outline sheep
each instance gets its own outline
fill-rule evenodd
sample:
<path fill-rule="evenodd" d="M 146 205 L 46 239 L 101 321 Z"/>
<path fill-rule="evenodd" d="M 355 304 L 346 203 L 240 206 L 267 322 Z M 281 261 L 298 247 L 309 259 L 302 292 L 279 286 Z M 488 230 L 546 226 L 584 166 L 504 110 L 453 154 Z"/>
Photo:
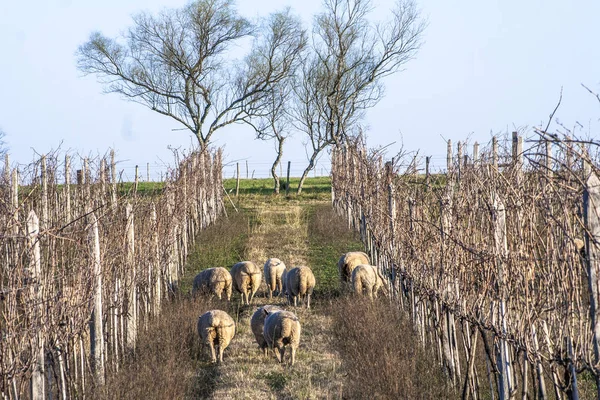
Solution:
<path fill-rule="evenodd" d="M 194 279 L 192 293 L 194 295 L 199 292 L 202 293 L 212 293 L 220 299 L 222 298 L 222 294 L 225 292 L 227 296 L 227 300 L 230 301 L 232 290 L 232 277 L 229 271 L 222 267 L 212 268 L 206 269 L 198 274 Z"/>
<path fill-rule="evenodd" d="M 282 273 L 286 270 L 286 266 L 280 259 L 276 258 L 269 258 L 264 265 L 264 275 L 269 296 L 271 300 L 273 291 L 278 290 L 280 295 L 282 291 Z"/>
<path fill-rule="evenodd" d="M 338 262 L 338 269 L 340 277 L 340 281 L 344 284 L 345 283 L 350 283 L 351 279 L 352 273 L 355 267 L 360 264 L 370 264 L 369 256 L 363 252 L 348 252 L 341 256 Z"/>
<path fill-rule="evenodd" d="M 242 303 L 249 305 L 253 298 L 261 283 L 262 278 L 262 274 L 259 268 L 251 261 L 244 261 L 235 264 L 230 270 L 233 281 L 233 286 L 242 296 Z"/>
<path fill-rule="evenodd" d="M 362 294 L 364 290 L 368 296 L 372 299 L 377 297 L 377 293 L 381 288 L 387 294 L 387 290 L 385 284 L 385 280 L 376 266 L 364 264 L 358 264 L 352 273 L 352 283 L 355 293 Z"/>
<path fill-rule="evenodd" d="M 202 341 L 202 346 L 207 345 L 209 346 L 211 354 L 211 360 L 214 364 L 217 360 L 215 353 L 215 346 L 218 346 L 218 361 L 223 363 L 223 352 L 228 346 L 235 334 L 235 322 L 226 312 L 219 310 L 211 310 L 203 314 L 199 317 L 197 329 Z"/>
<path fill-rule="evenodd" d="M 271 349 L 275 348 L 280 351 L 274 353 L 281 364 L 283 361 L 286 344 L 291 348 L 291 366 L 295 361 L 295 354 L 300 342 L 301 325 L 297 316 L 293 313 L 289 311 L 275 311 L 267 316 L 264 322 L 263 333 L 264 339 L 267 345 Z"/>
<path fill-rule="evenodd" d="M 280 295 L 285 295 L 287 299 L 288 294 L 287 293 L 287 279 L 288 269 L 284 270 L 281 276 L 282 289 L 281 290 Z"/>
<path fill-rule="evenodd" d="M 264 325 L 265 318 L 272 313 L 281 310 L 281 308 L 277 306 L 273 305 L 266 305 L 257 309 L 252 316 L 250 322 L 252 331 L 261 350 L 262 349 L 265 355 L 267 355 L 268 347 L 264 337 L 263 329 Z"/>
<path fill-rule="evenodd" d="M 306 266 L 300 266 L 294 268 L 287 272 L 286 279 L 286 292 L 289 303 L 293 297 L 294 306 L 297 306 L 297 298 L 301 297 L 302 301 L 306 300 L 307 309 L 310 309 L 310 298 L 313 292 L 315 285 L 315 278 L 311 269 Z"/>

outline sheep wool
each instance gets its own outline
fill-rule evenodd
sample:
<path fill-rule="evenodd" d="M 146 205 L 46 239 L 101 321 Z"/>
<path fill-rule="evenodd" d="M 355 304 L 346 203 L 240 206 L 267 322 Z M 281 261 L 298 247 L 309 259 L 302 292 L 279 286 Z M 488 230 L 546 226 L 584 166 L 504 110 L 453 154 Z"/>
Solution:
<path fill-rule="evenodd" d="M 249 305 L 260 285 L 262 280 L 262 274 L 259 268 L 251 261 L 244 261 L 235 264 L 230 270 L 233 282 L 233 286 L 242 296 L 242 303 Z"/>
<path fill-rule="evenodd" d="M 281 364 L 283 362 L 286 346 L 291 347 L 291 366 L 295 361 L 295 354 L 300 342 L 301 325 L 299 319 L 293 312 L 287 311 L 277 311 L 268 315 L 265 320 L 263 330 L 263 335 L 268 347 L 272 349 L 278 349 L 275 353 L 278 360 Z"/>
<path fill-rule="evenodd" d="M 230 301 L 232 290 L 232 277 L 229 271 L 222 267 L 216 267 L 207 269 L 201 272 L 194 278 L 193 285 L 192 294 L 195 295 L 199 293 L 202 294 L 214 294 L 220 299 L 222 298 L 222 294 L 225 293 L 228 301 Z"/>
<path fill-rule="evenodd" d="M 269 298 L 273 298 L 273 292 L 277 290 L 281 293 L 281 276 L 285 270 L 285 264 L 278 258 L 269 258 L 265 264 L 263 270 L 267 286 L 267 290 L 269 293 Z"/>
<path fill-rule="evenodd" d="M 385 286 L 385 281 L 383 277 L 376 266 L 364 264 L 360 264 L 352 271 L 352 286 L 356 294 L 366 294 L 372 299 L 377 297 L 378 292 L 381 288 L 384 292 L 388 292 Z"/>
<path fill-rule="evenodd" d="M 264 322 L 267 316 L 276 311 L 280 311 L 282 309 L 280 307 L 273 305 L 266 305 L 257 309 L 253 314 L 250 321 L 252 331 L 260 348 L 266 356 L 268 347 L 266 342 L 264 338 L 263 327 L 264 329 Z"/>
<path fill-rule="evenodd" d="M 310 308 L 310 299 L 316 282 L 312 270 L 306 266 L 301 266 L 291 269 L 286 276 L 286 288 L 289 303 L 293 299 L 294 306 L 297 306 L 297 300 L 299 296 L 306 305 L 309 310 Z"/>
<path fill-rule="evenodd" d="M 343 283 L 350 283 L 351 279 L 352 273 L 355 267 L 360 264 L 370 264 L 370 260 L 366 253 L 362 252 L 348 252 L 341 256 L 338 262 L 338 269 L 340 277 L 340 281 Z"/>
<path fill-rule="evenodd" d="M 228 347 L 235 334 L 235 322 L 226 312 L 219 310 L 212 310 L 200 315 L 198 322 L 198 332 L 201 338 L 203 346 L 208 344 L 211 354 L 212 363 L 217 361 L 217 357 L 215 353 L 215 347 L 217 348 L 218 354 L 218 361 L 223 363 L 223 351 Z"/>

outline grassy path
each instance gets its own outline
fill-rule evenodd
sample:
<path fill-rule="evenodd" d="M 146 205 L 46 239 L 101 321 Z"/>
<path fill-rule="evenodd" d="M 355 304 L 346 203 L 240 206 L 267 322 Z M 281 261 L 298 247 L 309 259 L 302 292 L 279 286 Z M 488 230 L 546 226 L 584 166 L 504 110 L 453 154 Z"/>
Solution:
<path fill-rule="evenodd" d="M 283 307 L 287 307 L 282 298 L 267 299 L 264 282 L 251 308 L 239 307 L 239 299 L 235 299 L 235 312 L 238 323 L 238 332 L 220 369 L 220 376 L 212 395 L 213 399 L 248 399 L 313 398 L 318 399 L 341 398 L 343 379 L 340 369 L 341 359 L 331 348 L 330 343 L 332 318 L 323 314 L 323 298 L 315 295 L 314 307 L 311 311 L 300 307 L 294 310 L 300 319 L 303 329 L 295 366 L 291 368 L 286 364 L 278 364 L 273 356 L 266 357 L 259 351 L 250 328 L 250 317 L 257 307 L 266 304 L 277 304 Z M 321 208 L 315 205 L 306 205 L 286 204 L 276 205 L 255 203 L 247 208 L 252 214 L 252 221 L 245 253 L 246 258 L 262 265 L 270 257 L 279 257 L 289 266 L 310 265 L 318 276 L 332 276 L 331 272 L 324 274 L 319 269 L 335 270 L 335 260 L 326 260 L 329 265 L 317 266 L 311 264 L 311 257 L 309 234 L 309 225 L 312 219 L 322 217 L 319 212 L 314 213 L 314 207 Z"/>

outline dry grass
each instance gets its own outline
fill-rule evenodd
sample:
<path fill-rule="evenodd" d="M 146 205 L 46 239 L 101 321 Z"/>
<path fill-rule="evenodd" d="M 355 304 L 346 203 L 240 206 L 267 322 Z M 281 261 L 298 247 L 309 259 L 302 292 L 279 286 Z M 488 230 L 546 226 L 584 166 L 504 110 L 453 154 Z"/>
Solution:
<path fill-rule="evenodd" d="M 440 367 L 436 362 L 434 353 L 426 349 L 418 342 L 406 313 L 384 300 L 372 302 L 365 298 L 345 297 L 331 302 L 328 312 L 333 318 L 333 335 L 332 346 L 338 350 L 343 360 L 343 366 L 348 376 L 346 382 L 345 397 L 355 399 L 441 399 L 458 397 L 446 387 L 445 378 Z"/>

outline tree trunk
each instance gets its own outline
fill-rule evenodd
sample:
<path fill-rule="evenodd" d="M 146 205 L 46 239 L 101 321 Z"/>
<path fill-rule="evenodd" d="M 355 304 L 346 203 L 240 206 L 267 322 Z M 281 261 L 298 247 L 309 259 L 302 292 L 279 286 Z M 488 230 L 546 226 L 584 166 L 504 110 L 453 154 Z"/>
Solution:
<path fill-rule="evenodd" d="M 309 163 L 307 167 L 304 171 L 302 175 L 298 186 L 297 193 L 298 195 L 301 194 L 303 185 L 306 178 L 309 172 L 313 169 L 314 169 L 316 159 L 318 155 L 322 149 L 318 149 L 320 150 L 315 150 L 309 161 Z"/>
<path fill-rule="evenodd" d="M 282 158 L 283 148 L 283 144 L 285 140 L 285 137 L 277 137 L 278 142 L 278 146 L 277 155 L 271 169 L 271 174 L 274 180 L 274 190 L 275 194 L 279 194 L 280 190 L 280 181 L 279 177 L 276 172 L 276 168 L 280 163 Z"/>

